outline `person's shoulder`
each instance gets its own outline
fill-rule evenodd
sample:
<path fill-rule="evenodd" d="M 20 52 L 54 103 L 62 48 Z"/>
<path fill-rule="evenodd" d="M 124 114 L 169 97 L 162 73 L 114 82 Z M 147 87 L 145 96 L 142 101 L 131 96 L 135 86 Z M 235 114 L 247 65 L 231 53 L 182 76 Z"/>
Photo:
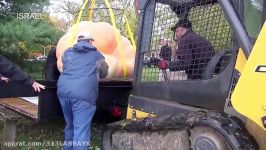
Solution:
<path fill-rule="evenodd" d="M 103 54 L 99 51 L 98 50 L 96 51 L 98 55 L 102 58 L 105 58 Z"/>
<path fill-rule="evenodd" d="M 167 45 L 167 48 L 168 50 L 172 48 L 171 47 L 170 45 Z"/>
<path fill-rule="evenodd" d="M 70 47 L 66 49 L 65 52 L 73 52 L 73 47 Z"/>
<path fill-rule="evenodd" d="M 201 35 L 194 32 L 189 32 L 187 37 L 190 38 L 195 39 L 198 38 L 196 39 L 201 39 L 206 40 L 206 38 Z"/>
<path fill-rule="evenodd" d="M 73 49 L 74 48 L 70 47 L 64 51 L 63 54 L 65 56 L 73 53 Z"/>
<path fill-rule="evenodd" d="M 186 33 L 182 40 L 183 41 L 189 42 L 190 43 L 194 43 L 198 41 L 206 41 L 208 40 L 204 37 L 194 32 L 190 32 Z"/>
<path fill-rule="evenodd" d="M 183 38 L 184 39 L 191 39 L 199 37 L 199 35 L 194 32 L 189 32 L 185 33 L 185 34 Z"/>
<path fill-rule="evenodd" d="M 96 59 L 104 59 L 105 58 L 102 53 L 98 50 L 94 51 L 93 52 Z"/>
<path fill-rule="evenodd" d="M 179 44 L 180 46 L 189 44 L 193 43 L 193 41 L 195 38 L 195 34 L 192 32 L 187 32 L 182 36 L 181 40 L 178 42 L 178 46 Z"/>

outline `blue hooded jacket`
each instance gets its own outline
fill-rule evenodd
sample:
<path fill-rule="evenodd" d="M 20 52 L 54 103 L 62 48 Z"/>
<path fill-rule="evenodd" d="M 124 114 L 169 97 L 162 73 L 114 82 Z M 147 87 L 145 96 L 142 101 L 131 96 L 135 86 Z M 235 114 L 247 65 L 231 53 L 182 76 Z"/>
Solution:
<path fill-rule="evenodd" d="M 80 41 L 72 47 L 66 50 L 63 56 L 63 71 L 60 75 L 57 85 L 57 93 L 58 97 L 67 98 L 74 98 L 89 101 L 94 104 L 95 104 L 97 98 L 98 92 L 98 84 L 99 80 L 97 76 L 96 65 L 97 61 L 104 59 L 104 56 L 92 45 L 85 41 Z"/>

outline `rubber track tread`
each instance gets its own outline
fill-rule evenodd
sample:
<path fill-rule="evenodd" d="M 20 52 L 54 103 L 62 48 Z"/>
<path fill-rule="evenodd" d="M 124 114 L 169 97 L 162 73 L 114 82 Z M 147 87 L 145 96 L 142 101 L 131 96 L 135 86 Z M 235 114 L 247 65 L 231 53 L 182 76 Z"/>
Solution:
<path fill-rule="evenodd" d="M 112 150 L 111 135 L 117 131 L 133 132 L 148 131 L 154 131 L 171 129 L 187 129 L 188 131 L 195 126 L 205 126 L 213 128 L 221 134 L 226 139 L 230 146 L 234 150 L 257 150 L 258 147 L 254 139 L 247 132 L 243 124 L 238 118 L 215 112 L 192 112 L 188 113 L 181 114 L 147 118 L 135 121 L 131 120 L 124 120 L 107 125 L 105 131 L 104 129 L 102 140 L 103 140 L 102 145 L 103 150 Z"/>

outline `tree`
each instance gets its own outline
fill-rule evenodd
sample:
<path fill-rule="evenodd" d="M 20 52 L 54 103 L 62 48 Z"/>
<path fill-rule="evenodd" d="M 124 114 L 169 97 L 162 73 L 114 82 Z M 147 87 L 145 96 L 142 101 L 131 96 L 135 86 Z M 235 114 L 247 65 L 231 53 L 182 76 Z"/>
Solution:
<path fill-rule="evenodd" d="M 44 12 L 49 0 L 0 0 L 0 19 L 11 19 L 8 17 L 12 16 L 16 16 L 17 13 L 33 13 L 31 12 L 37 13 Z"/>
<path fill-rule="evenodd" d="M 56 29 L 49 18 L 41 19 L 20 19 L 16 18 L 16 14 L 13 12 L 29 12 L 27 13 L 36 12 L 41 12 L 45 14 L 45 9 L 47 2 L 46 0 L 15 0 L 17 1 L 8 0 L 4 1 L 2 0 L 0 4 L 0 12 L 1 16 L 0 21 L 0 49 L 2 52 L 11 54 L 15 58 L 16 56 L 21 57 L 21 56 L 25 57 L 28 52 L 33 51 L 38 51 L 42 50 L 42 46 L 46 46 L 56 42 L 62 34 L 58 29 Z"/>
<path fill-rule="evenodd" d="M 22 20 L 12 19 L 14 20 L 4 23 L 0 23 L 0 43 L 1 45 L 0 50 L 19 55 L 25 52 L 28 52 L 42 50 L 42 46 L 46 46 L 57 42 L 57 41 L 62 34 L 63 33 L 57 30 L 57 29 L 53 27 L 52 23 L 48 22 L 45 20 Z"/>
<path fill-rule="evenodd" d="M 51 23 L 53 24 L 56 29 L 58 29 L 63 32 L 67 32 L 69 26 L 69 22 L 68 22 L 65 20 L 61 18 L 50 16 L 49 18 Z"/>
<path fill-rule="evenodd" d="M 52 8 L 54 11 L 58 13 L 58 12 L 66 16 L 68 24 L 69 27 L 71 23 L 71 22 L 79 12 L 81 8 L 82 4 L 76 1 L 66 0 L 56 1 L 52 0 L 51 3 L 56 3 L 56 5 Z"/>
<path fill-rule="evenodd" d="M 114 12 L 116 25 L 121 34 L 129 39 L 129 35 L 127 25 L 126 27 L 126 22 L 127 20 L 129 24 L 132 32 L 133 32 L 133 34 L 137 32 L 137 28 L 138 22 L 137 24 L 138 19 L 136 15 L 135 16 L 135 11 L 133 5 L 133 1 L 131 0 L 113 0 L 109 2 L 113 11 Z M 96 0 L 93 10 L 93 12 L 92 21 L 97 22 L 107 22 L 111 24 L 112 24 L 111 19 L 111 17 L 108 8 L 105 4 L 105 0 Z M 92 0 L 89 0 L 89 2 L 84 11 L 81 20 L 84 21 L 88 21 L 89 19 L 89 15 L 90 7 Z M 77 13 L 74 18 L 76 21 L 78 14 L 78 13 Z M 136 33 L 135 35 L 134 34 L 136 40 Z"/>

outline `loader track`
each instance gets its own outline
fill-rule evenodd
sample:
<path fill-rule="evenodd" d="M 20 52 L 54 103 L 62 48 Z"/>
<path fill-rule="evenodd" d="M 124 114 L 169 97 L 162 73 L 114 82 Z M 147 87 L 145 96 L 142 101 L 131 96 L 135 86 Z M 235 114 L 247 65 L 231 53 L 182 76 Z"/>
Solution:
<path fill-rule="evenodd" d="M 234 117 L 219 113 L 213 112 L 190 112 L 192 113 L 187 113 L 175 115 L 171 115 L 158 117 L 147 118 L 135 121 L 131 120 L 125 120 L 117 122 L 107 125 L 104 131 L 102 139 L 102 149 L 104 150 L 121 149 L 114 146 L 112 146 L 116 143 L 112 143 L 112 135 L 119 132 L 128 133 L 134 133 L 141 134 L 148 131 L 150 132 L 167 131 L 186 131 L 188 136 L 189 144 L 188 149 L 194 149 L 191 143 L 191 132 L 197 127 L 203 127 L 214 131 L 220 134 L 222 138 L 226 141 L 227 149 L 238 150 L 254 150 L 259 149 L 254 139 L 248 134 L 243 125 L 241 121 Z M 123 147 L 123 149 L 136 149 L 134 148 L 127 148 Z M 132 142 L 128 145 L 132 146 Z M 165 133 L 159 132 L 163 135 Z M 124 142 L 120 142 L 120 144 Z M 203 144 L 206 145 L 206 143 Z M 145 147 L 145 145 L 142 146 Z"/>

